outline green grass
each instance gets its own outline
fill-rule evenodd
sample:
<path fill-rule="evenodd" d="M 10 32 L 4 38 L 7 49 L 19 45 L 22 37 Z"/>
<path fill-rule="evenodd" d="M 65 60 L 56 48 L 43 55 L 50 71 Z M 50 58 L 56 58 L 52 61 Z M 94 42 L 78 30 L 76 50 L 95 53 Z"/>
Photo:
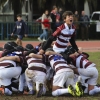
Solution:
<path fill-rule="evenodd" d="M 51 95 L 47 96 L 44 96 L 40 98 L 36 98 L 36 97 L 31 95 L 25 96 L 27 95 L 15 95 L 15 94 L 11 96 L 0 96 L 0 100 L 100 100 L 100 94 L 93 96 L 89 96 L 85 95 L 82 97 L 75 97 L 67 96 L 53 97 Z M 100 52 L 89 52 L 90 58 L 89 56 L 89 60 L 95 63 L 96 63 L 97 67 L 97 68 L 100 74 Z M 100 84 L 100 76 L 98 79 L 98 83 Z"/>

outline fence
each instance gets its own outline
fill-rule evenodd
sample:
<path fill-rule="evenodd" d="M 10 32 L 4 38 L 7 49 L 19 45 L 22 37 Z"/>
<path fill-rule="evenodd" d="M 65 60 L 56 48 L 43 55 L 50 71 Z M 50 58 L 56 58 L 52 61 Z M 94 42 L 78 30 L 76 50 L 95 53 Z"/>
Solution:
<path fill-rule="evenodd" d="M 8 22 L 6 23 L 0 23 L 0 39 L 3 40 L 6 38 L 9 40 L 15 24 L 16 23 L 12 23 Z M 29 22 L 27 23 L 28 29 L 28 36 L 34 36 L 34 37 L 38 36 L 42 33 L 41 24 L 36 22 Z M 16 35 L 16 34 L 15 33 L 15 35 Z"/>
<path fill-rule="evenodd" d="M 10 36 L 13 30 L 14 24 L 15 23 L 8 22 L 6 23 L 0 23 L 0 39 L 3 40 L 6 38 L 9 40 L 10 38 Z M 41 32 L 42 34 L 41 23 L 35 22 L 29 22 L 27 23 L 28 29 L 28 36 L 34 36 L 35 37 L 40 36 Z M 89 32 L 89 39 L 100 39 L 100 32 L 96 32 L 97 23 L 90 23 Z M 77 35 L 78 35 L 77 38 L 80 39 L 81 37 L 81 30 L 80 26 L 81 22 L 76 22 L 79 26 L 78 32 L 79 31 Z"/>

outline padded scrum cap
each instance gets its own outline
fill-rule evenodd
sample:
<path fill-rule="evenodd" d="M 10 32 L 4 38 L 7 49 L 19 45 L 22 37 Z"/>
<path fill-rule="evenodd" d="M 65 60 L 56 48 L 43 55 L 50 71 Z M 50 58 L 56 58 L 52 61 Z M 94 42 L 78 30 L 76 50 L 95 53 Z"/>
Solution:
<path fill-rule="evenodd" d="M 10 43 L 6 43 L 5 45 L 4 43 L 4 49 L 8 50 L 15 49 L 10 45 L 8 44 Z"/>
<path fill-rule="evenodd" d="M 14 47 L 15 47 L 19 46 L 13 41 L 8 43 L 10 44 L 10 45 Z"/>
<path fill-rule="evenodd" d="M 13 49 L 18 46 L 15 42 L 11 41 L 13 42 L 8 42 L 4 45 L 4 49 L 9 50 Z"/>
<path fill-rule="evenodd" d="M 24 48 L 21 46 L 17 46 L 16 49 L 18 51 L 24 51 Z"/>
<path fill-rule="evenodd" d="M 33 45 L 29 44 L 28 43 L 25 47 L 25 50 L 29 50 L 27 51 L 34 49 Z"/>

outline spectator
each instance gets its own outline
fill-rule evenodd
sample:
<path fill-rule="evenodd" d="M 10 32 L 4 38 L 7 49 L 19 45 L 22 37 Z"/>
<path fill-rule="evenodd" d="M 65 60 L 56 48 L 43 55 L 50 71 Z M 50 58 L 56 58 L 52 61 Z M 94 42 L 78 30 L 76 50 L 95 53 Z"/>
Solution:
<path fill-rule="evenodd" d="M 42 16 L 42 21 L 41 19 L 42 25 L 41 23 L 43 32 L 40 36 L 39 38 L 38 36 L 38 40 L 41 41 L 43 38 L 43 41 L 46 41 L 48 33 L 48 31 L 50 28 L 50 22 L 52 22 L 52 20 L 50 16 L 49 15 L 49 11 L 47 10 L 46 9 Z"/>
<path fill-rule="evenodd" d="M 83 10 L 82 13 L 80 14 L 82 14 L 80 18 L 81 24 L 81 37 L 84 42 L 84 40 L 85 38 L 88 42 L 89 36 L 88 35 L 89 23 L 89 18 L 86 14 L 85 16 L 85 12 Z"/>
<path fill-rule="evenodd" d="M 18 35 L 16 42 L 18 45 L 22 46 L 22 40 L 25 34 L 25 38 L 26 37 L 28 32 L 27 27 L 27 26 L 23 20 L 22 21 L 22 17 L 21 14 L 18 14 L 17 16 L 17 20 L 15 24 L 15 26 L 11 35 L 12 36 L 16 33 L 17 33 L 17 37 Z"/>
<path fill-rule="evenodd" d="M 64 13 L 62 8 L 59 8 L 58 12 L 60 15 L 60 22 L 64 21 L 63 20 L 62 17 L 63 13 Z"/>
<path fill-rule="evenodd" d="M 76 29 L 75 34 L 76 32 L 76 37 L 77 39 L 79 29 L 79 25 L 78 20 L 79 22 L 79 16 L 78 11 L 75 11 L 74 16 L 74 24 Z"/>
<path fill-rule="evenodd" d="M 62 8 L 59 8 L 56 16 L 56 28 L 60 26 L 62 24 L 63 20 L 62 19 L 62 15 L 63 13 Z"/>
<path fill-rule="evenodd" d="M 52 20 L 51 27 L 52 31 L 54 32 L 55 31 L 57 27 L 56 28 L 56 23 L 57 19 L 56 21 L 57 16 L 57 12 L 58 8 L 55 6 L 53 6 L 53 9 L 50 14 Z"/>

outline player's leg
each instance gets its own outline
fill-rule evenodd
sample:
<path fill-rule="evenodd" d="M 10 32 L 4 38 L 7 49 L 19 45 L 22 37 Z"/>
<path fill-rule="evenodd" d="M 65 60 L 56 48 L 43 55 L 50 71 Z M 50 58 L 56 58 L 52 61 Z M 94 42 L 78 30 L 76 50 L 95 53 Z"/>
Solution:
<path fill-rule="evenodd" d="M 53 81 L 52 94 L 54 96 L 59 96 L 60 95 L 69 93 L 73 95 L 74 96 L 75 96 L 75 92 L 73 87 L 71 86 L 73 85 L 68 85 L 68 88 L 63 88 L 64 84 L 68 79 L 70 77 L 74 78 L 72 77 L 74 77 L 74 73 L 72 72 L 62 72 L 64 73 L 57 74 L 54 76 Z"/>
<path fill-rule="evenodd" d="M 9 95 L 13 94 L 12 93 L 11 82 L 12 84 L 11 79 L 14 77 L 18 78 L 18 76 L 19 76 L 21 72 L 21 68 L 19 67 L 12 67 L 8 68 L 5 68 L 1 70 L 0 71 L 0 78 L 1 76 L 0 80 L 1 78 L 0 83 L 4 88 L 4 94 Z"/>
<path fill-rule="evenodd" d="M 87 83 L 88 85 L 88 89 L 89 95 L 92 95 L 90 94 L 94 92 L 91 92 L 94 88 L 97 83 L 98 75 L 98 70 L 94 67 L 92 72 L 93 74 L 93 76 L 92 77 L 88 79 Z"/>
<path fill-rule="evenodd" d="M 87 82 L 88 86 L 88 92 L 90 95 L 90 92 L 93 88 L 94 90 L 94 87 L 97 83 L 98 76 L 98 72 L 96 68 L 97 67 L 88 67 L 90 68 L 82 69 L 78 69 L 79 74 L 86 77 L 90 77 Z M 92 72 L 92 73 L 91 74 L 91 72 Z"/>
<path fill-rule="evenodd" d="M 34 76 L 33 70 L 28 70 L 28 67 L 25 72 L 25 76 L 27 85 L 29 90 L 29 93 L 27 94 L 34 94 L 33 82 Z"/>
<path fill-rule="evenodd" d="M 20 75 L 19 80 L 19 90 L 20 92 L 24 92 L 24 88 L 25 80 L 25 73 L 24 73 Z"/>
<path fill-rule="evenodd" d="M 36 96 L 39 97 L 40 97 L 46 93 L 46 74 L 42 72 L 41 73 L 40 75 L 36 75 L 35 77 L 36 87 L 36 93 L 37 91 Z M 39 71 L 39 73 L 40 73 L 40 72 Z"/>

